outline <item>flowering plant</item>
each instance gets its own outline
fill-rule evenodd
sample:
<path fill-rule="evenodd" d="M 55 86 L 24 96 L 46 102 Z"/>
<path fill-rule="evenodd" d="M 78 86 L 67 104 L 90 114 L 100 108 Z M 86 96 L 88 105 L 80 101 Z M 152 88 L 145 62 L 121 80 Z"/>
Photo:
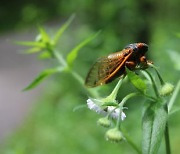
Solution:
<path fill-rule="evenodd" d="M 109 129 L 105 135 L 106 139 L 113 142 L 127 141 L 136 151 L 138 153 L 150 154 L 157 153 L 164 133 L 165 137 L 166 149 L 167 153 L 170 153 L 170 147 L 168 125 L 168 117 L 171 112 L 174 103 L 180 88 L 180 80 L 177 84 L 176 88 L 171 84 L 163 80 L 157 68 L 153 64 L 149 64 L 148 70 L 142 70 L 136 69 L 136 73 L 126 68 L 126 74 L 121 77 L 113 90 L 111 94 L 106 97 L 100 97 L 100 93 L 92 89 L 89 89 L 84 86 L 84 81 L 78 73 L 74 71 L 72 67 L 80 49 L 86 45 L 91 41 L 96 38 L 99 32 L 92 35 L 80 43 L 72 49 L 69 53 L 65 59 L 61 54 L 56 48 L 58 41 L 63 33 L 67 28 L 73 20 L 74 16 L 72 16 L 57 32 L 55 36 L 52 39 L 43 28 L 39 27 L 39 34 L 35 41 L 26 42 L 17 42 L 18 44 L 32 47 L 25 52 L 30 53 L 38 53 L 42 59 L 56 59 L 59 63 L 57 67 L 47 69 L 41 72 L 24 90 L 29 90 L 36 87 L 39 84 L 47 77 L 53 74 L 58 73 L 66 72 L 73 76 L 87 92 L 91 97 L 87 98 L 87 107 L 90 109 L 103 116 L 96 122 L 100 125 L 105 127 Z M 122 125 L 127 115 L 125 114 L 127 107 L 125 107 L 125 103 L 131 98 L 136 96 L 141 96 L 145 98 L 144 108 L 143 112 L 142 121 L 142 146 L 141 151 L 138 147 L 132 140 L 128 134 L 122 129 Z M 118 92 L 122 84 L 127 80 L 137 89 L 135 92 L 127 94 L 125 97 L 120 100 L 117 99 Z M 157 75 L 156 77 L 159 81 L 155 80 L 150 69 L 155 71 Z M 149 88 L 152 91 L 149 95 Z"/>

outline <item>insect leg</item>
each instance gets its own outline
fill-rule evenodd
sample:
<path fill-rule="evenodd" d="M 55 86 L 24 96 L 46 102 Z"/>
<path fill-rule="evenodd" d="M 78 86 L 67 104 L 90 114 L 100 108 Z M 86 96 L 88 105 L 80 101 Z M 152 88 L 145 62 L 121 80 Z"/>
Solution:
<path fill-rule="evenodd" d="M 140 58 L 140 62 L 144 64 L 145 63 L 147 63 L 146 57 L 145 56 L 141 56 Z"/>
<path fill-rule="evenodd" d="M 126 67 L 127 67 L 131 70 L 132 70 L 136 67 L 136 63 L 133 61 L 126 61 L 125 63 Z"/>

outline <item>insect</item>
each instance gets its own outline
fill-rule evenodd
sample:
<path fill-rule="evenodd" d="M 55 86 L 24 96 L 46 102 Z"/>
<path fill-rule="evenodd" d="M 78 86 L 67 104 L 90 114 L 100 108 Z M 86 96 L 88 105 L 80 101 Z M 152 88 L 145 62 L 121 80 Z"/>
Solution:
<path fill-rule="evenodd" d="M 145 69 L 148 67 L 148 63 L 153 63 L 151 62 L 146 60 L 145 54 L 148 50 L 148 45 L 144 43 L 134 43 L 126 46 L 122 51 L 116 52 L 104 57 L 99 58 L 94 64 L 87 75 L 85 82 L 85 85 L 89 87 L 95 87 L 101 85 L 106 84 L 121 76 L 126 74 L 125 67 L 126 67 L 131 70 L 134 70 L 138 65 L 141 69 Z"/>

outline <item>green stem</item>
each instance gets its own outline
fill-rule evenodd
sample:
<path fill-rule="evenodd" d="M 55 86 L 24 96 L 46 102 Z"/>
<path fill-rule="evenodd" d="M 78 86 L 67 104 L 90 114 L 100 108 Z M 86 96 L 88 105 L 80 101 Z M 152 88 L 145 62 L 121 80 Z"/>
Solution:
<path fill-rule="evenodd" d="M 178 94 L 180 90 L 180 80 L 179 80 L 175 89 L 168 104 L 168 112 L 170 112 L 175 101 L 177 96 L 178 96 Z"/>
<path fill-rule="evenodd" d="M 120 78 L 117 84 L 113 90 L 110 95 L 105 98 L 102 99 L 102 101 L 107 102 L 111 102 L 116 100 L 117 94 L 119 89 L 122 84 L 122 83 L 124 76 L 121 78 Z"/>
<path fill-rule="evenodd" d="M 155 69 L 156 72 L 161 84 L 161 86 L 165 84 L 165 83 L 157 69 Z"/>
<path fill-rule="evenodd" d="M 127 133 L 125 129 L 122 128 L 122 132 L 126 140 L 131 147 L 139 154 L 143 153 L 141 151 L 137 146 L 131 139 Z"/>
<path fill-rule="evenodd" d="M 71 70 L 70 72 L 75 79 L 77 79 L 77 81 L 81 84 L 83 88 L 89 92 L 93 97 L 97 98 L 98 97 L 98 93 L 96 91 L 92 91 L 92 90 L 86 88 L 84 84 L 84 81 L 81 76 L 77 73 Z M 54 50 L 52 51 L 55 57 L 61 65 L 62 65 L 66 68 L 68 68 L 68 66 L 66 62 L 62 56 L 63 55 L 59 54 L 56 50 Z"/>
<path fill-rule="evenodd" d="M 169 132 L 168 123 L 166 124 L 165 133 L 165 138 L 166 150 L 166 154 L 171 154 L 170 145 Z"/>
<path fill-rule="evenodd" d="M 60 64 L 61 64 L 66 67 L 67 67 L 67 64 L 65 60 L 64 59 L 61 54 L 59 54 L 56 50 L 52 50 L 53 53 L 56 58 Z"/>
<path fill-rule="evenodd" d="M 157 71 L 157 67 L 152 64 L 149 64 L 150 67 L 154 68 L 155 71 L 158 77 L 161 84 L 161 86 L 165 84 L 165 83 L 158 70 Z"/>
<path fill-rule="evenodd" d="M 153 68 L 154 68 L 157 75 L 160 81 L 161 85 L 164 85 L 165 83 L 160 74 L 156 67 L 152 64 L 148 64 Z"/>
<path fill-rule="evenodd" d="M 120 113 L 118 117 L 116 126 L 119 130 L 121 121 L 121 116 L 124 104 L 128 101 L 126 100 L 128 100 L 132 97 L 139 95 L 138 93 L 131 93 L 129 94 L 123 98 L 124 99 L 120 102 L 119 106 L 120 110 Z"/>
<path fill-rule="evenodd" d="M 122 108 L 127 101 L 129 99 L 132 97 L 139 95 L 141 94 L 138 93 L 131 93 L 129 94 L 123 98 L 120 104 L 121 107 L 122 105 Z"/>
<path fill-rule="evenodd" d="M 143 71 L 146 72 L 146 73 L 149 77 L 151 81 L 155 94 L 157 98 L 159 97 L 159 93 L 154 80 L 151 74 L 146 70 Z"/>
<path fill-rule="evenodd" d="M 77 79 L 84 89 L 86 89 L 94 98 L 98 98 L 99 96 L 97 92 L 97 91 L 92 90 L 85 87 L 84 82 L 84 81 L 81 76 L 77 73 L 73 71 L 71 71 L 72 76 L 76 79 Z"/>
<path fill-rule="evenodd" d="M 122 109 L 120 109 L 120 112 L 117 120 L 116 127 L 119 131 L 120 128 L 121 120 Z"/>
<path fill-rule="evenodd" d="M 119 89 L 122 84 L 123 78 L 122 76 L 121 80 L 120 78 L 117 84 L 110 95 L 108 96 L 111 97 L 112 100 L 115 100 Z"/>
<path fill-rule="evenodd" d="M 167 120 L 164 134 L 165 136 L 165 140 L 166 150 L 166 154 L 171 154 L 170 146 L 170 142 L 169 133 L 168 121 Z M 168 114 L 168 108 L 166 104 L 166 110 Z"/>
<path fill-rule="evenodd" d="M 144 93 L 143 94 L 142 96 L 144 96 L 152 101 L 157 101 L 157 99 L 151 96 Z"/>

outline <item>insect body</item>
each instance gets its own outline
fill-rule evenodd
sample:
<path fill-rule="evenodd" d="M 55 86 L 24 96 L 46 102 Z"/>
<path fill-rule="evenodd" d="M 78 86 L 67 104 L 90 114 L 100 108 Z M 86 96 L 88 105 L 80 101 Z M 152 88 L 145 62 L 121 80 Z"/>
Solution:
<path fill-rule="evenodd" d="M 133 43 L 135 44 L 130 44 L 127 46 L 121 51 L 113 53 L 105 57 L 99 58 L 92 67 L 89 72 L 86 78 L 85 85 L 89 87 L 94 87 L 108 83 L 112 81 L 116 78 L 121 76 L 126 73 L 125 71 L 125 67 L 130 68 L 128 69 L 133 70 L 138 66 L 143 69 L 147 68 L 148 64 L 148 61 L 146 60 L 145 53 L 146 53 L 148 49 L 148 45 L 144 43 Z"/>

